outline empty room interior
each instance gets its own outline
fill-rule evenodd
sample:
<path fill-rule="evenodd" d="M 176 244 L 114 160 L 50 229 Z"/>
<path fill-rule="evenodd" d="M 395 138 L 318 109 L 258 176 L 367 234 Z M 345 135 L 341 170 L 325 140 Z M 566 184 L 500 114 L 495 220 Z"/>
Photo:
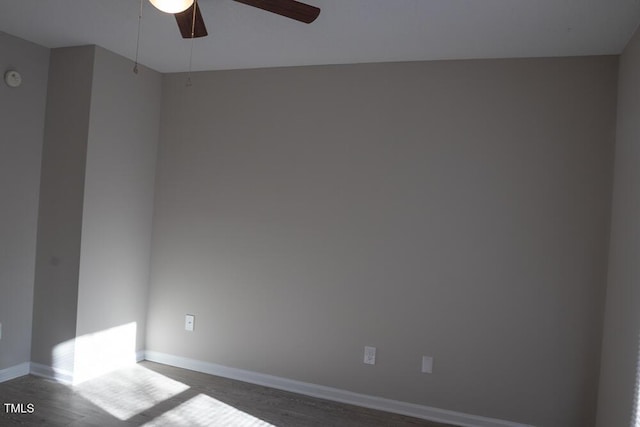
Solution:
<path fill-rule="evenodd" d="M 403 425 L 486 427 L 640 427 L 640 1 L 392 0 L 201 0 L 20 0 L 0 0 L 0 339 L 0 425 L 213 425 L 228 426 Z M 234 403 L 241 390 L 253 390 L 247 401 Z"/>

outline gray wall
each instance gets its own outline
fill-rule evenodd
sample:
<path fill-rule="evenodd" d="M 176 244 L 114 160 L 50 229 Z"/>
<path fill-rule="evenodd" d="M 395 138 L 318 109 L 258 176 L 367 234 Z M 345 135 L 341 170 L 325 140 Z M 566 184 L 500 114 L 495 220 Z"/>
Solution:
<path fill-rule="evenodd" d="M 604 330 L 597 425 L 601 427 L 618 426 L 631 426 L 636 407 L 639 380 L 640 316 L 640 263 L 637 258 L 640 250 L 640 32 L 638 30 L 620 57 L 617 133 L 610 250 L 607 294 Z"/>
<path fill-rule="evenodd" d="M 416 63 L 198 73 L 193 88 L 184 88 L 184 74 L 164 77 L 163 137 L 158 176 L 148 349 L 406 401 L 548 426 L 592 425 L 606 253 L 617 59 L 612 58 Z M 97 47 L 55 49 L 52 55 L 45 144 L 42 151 L 49 50 L 0 32 L 0 71 L 16 67 L 25 79 L 19 90 L 0 85 L 0 195 L 4 203 L 0 215 L 0 323 L 0 370 L 30 360 L 51 365 L 53 348 L 65 341 L 135 321 L 138 331 L 135 349 L 143 349 L 155 158 L 161 90 L 159 74 L 143 68 L 133 76 L 130 62 Z M 638 343 L 638 270 L 632 256 L 638 251 L 637 167 L 640 162 L 638 140 L 640 37 L 637 33 L 621 58 L 614 199 L 598 426 L 629 425 L 632 419 Z M 378 364 L 370 368 L 361 364 L 363 345 L 378 346 Z M 435 355 L 435 373 L 427 376 L 418 373 L 421 354 Z M 196 333 L 181 331 L 185 312 L 197 314 Z M 40 206 L 35 296 L 36 228 L 40 184 Z M 33 349 L 30 357 L 33 298 Z"/>
<path fill-rule="evenodd" d="M 138 75 L 133 74 L 130 61 L 95 46 L 53 49 L 51 61 L 40 201 L 40 213 L 34 305 L 33 361 L 85 377 L 113 362 L 121 361 L 121 351 L 133 352 L 144 348 L 144 343 L 156 154 L 160 115 L 161 75 L 142 66 Z M 137 334 L 130 346 L 114 349 L 96 334 L 128 324 L 135 325 Z"/>
<path fill-rule="evenodd" d="M 96 48 L 89 125 L 89 141 L 87 154 L 80 268 L 77 335 L 82 335 L 128 324 L 135 323 L 138 331 L 135 349 L 143 351 L 147 301 L 156 155 L 158 139 L 161 97 L 161 74 L 140 66 L 138 75 L 133 73 L 131 61 L 101 48 Z"/>
<path fill-rule="evenodd" d="M 209 72 L 195 74 L 193 87 L 185 87 L 185 74 L 165 75 L 154 225 L 147 349 L 388 398 L 549 427 L 593 426 L 596 397 L 605 284 L 616 101 L 617 57 L 565 59 L 464 61 Z M 378 347 L 378 364 L 369 367 L 361 362 L 365 344 Z M 421 355 L 435 356 L 434 374 L 420 374 Z M 196 314 L 196 332 L 183 331 L 184 313 Z"/>
<path fill-rule="evenodd" d="M 23 85 L 18 88 L 10 88 L 0 81 L 0 205 L 0 322 L 2 326 L 2 338 L 0 342 L 0 370 L 25 362 L 30 360 L 33 291 L 41 154 L 42 150 L 49 56 L 50 50 L 0 32 L 0 76 L 10 69 L 17 69 L 23 75 Z"/>
<path fill-rule="evenodd" d="M 94 56 L 92 46 L 51 50 L 51 55 L 42 166 L 35 284 L 32 350 L 32 361 L 72 372 L 73 368 L 73 347 L 64 349 L 64 355 L 58 347 L 57 355 L 52 354 L 57 345 L 75 338 L 77 315 L 78 274 L 80 251 L 83 197 L 89 113 Z"/>

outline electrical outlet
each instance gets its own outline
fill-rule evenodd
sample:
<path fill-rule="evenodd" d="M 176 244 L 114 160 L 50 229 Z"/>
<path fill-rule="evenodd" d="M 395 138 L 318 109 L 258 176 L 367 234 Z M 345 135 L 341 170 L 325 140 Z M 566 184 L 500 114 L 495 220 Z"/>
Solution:
<path fill-rule="evenodd" d="M 376 349 L 375 347 L 365 346 L 364 353 L 364 363 L 367 364 L 373 365 L 375 364 L 376 354 Z"/>
<path fill-rule="evenodd" d="M 422 359 L 422 370 L 421 368 L 422 373 L 427 373 L 431 374 L 433 370 L 433 357 L 429 356 L 423 356 Z"/>
<path fill-rule="evenodd" d="M 188 314 L 186 315 L 185 316 L 185 330 L 188 331 L 194 331 L 194 327 L 195 317 L 196 316 Z"/>

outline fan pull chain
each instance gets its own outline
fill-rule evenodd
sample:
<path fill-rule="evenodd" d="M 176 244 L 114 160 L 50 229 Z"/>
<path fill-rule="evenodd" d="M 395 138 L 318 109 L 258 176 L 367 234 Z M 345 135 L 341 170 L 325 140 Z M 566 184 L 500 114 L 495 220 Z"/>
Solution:
<path fill-rule="evenodd" d="M 138 75 L 138 65 L 139 47 L 140 43 L 141 25 L 143 6 L 143 1 L 145 0 L 140 0 L 140 9 L 139 13 L 138 26 L 137 41 L 136 46 L 135 63 L 133 68 L 133 72 Z"/>
<path fill-rule="evenodd" d="M 191 76 L 192 70 L 193 49 L 194 45 L 195 33 L 195 26 L 197 7 L 198 7 L 197 0 L 194 0 L 194 7 L 192 15 L 192 19 L 191 40 L 190 53 L 189 62 L 188 75 L 186 85 L 187 87 L 192 86 Z"/>

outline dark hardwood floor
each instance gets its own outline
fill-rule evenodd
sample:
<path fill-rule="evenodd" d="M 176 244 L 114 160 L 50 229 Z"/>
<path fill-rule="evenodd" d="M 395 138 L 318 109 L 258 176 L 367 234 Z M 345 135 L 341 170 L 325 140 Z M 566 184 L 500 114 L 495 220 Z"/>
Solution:
<path fill-rule="evenodd" d="M 72 387 L 34 376 L 26 376 L 0 384 L 0 426 L 59 426 L 82 427 L 135 426 L 216 426 L 249 427 L 258 426 L 297 427 L 321 427 L 334 426 L 453 427 L 442 424 L 314 398 L 150 362 L 142 363 Z"/>

